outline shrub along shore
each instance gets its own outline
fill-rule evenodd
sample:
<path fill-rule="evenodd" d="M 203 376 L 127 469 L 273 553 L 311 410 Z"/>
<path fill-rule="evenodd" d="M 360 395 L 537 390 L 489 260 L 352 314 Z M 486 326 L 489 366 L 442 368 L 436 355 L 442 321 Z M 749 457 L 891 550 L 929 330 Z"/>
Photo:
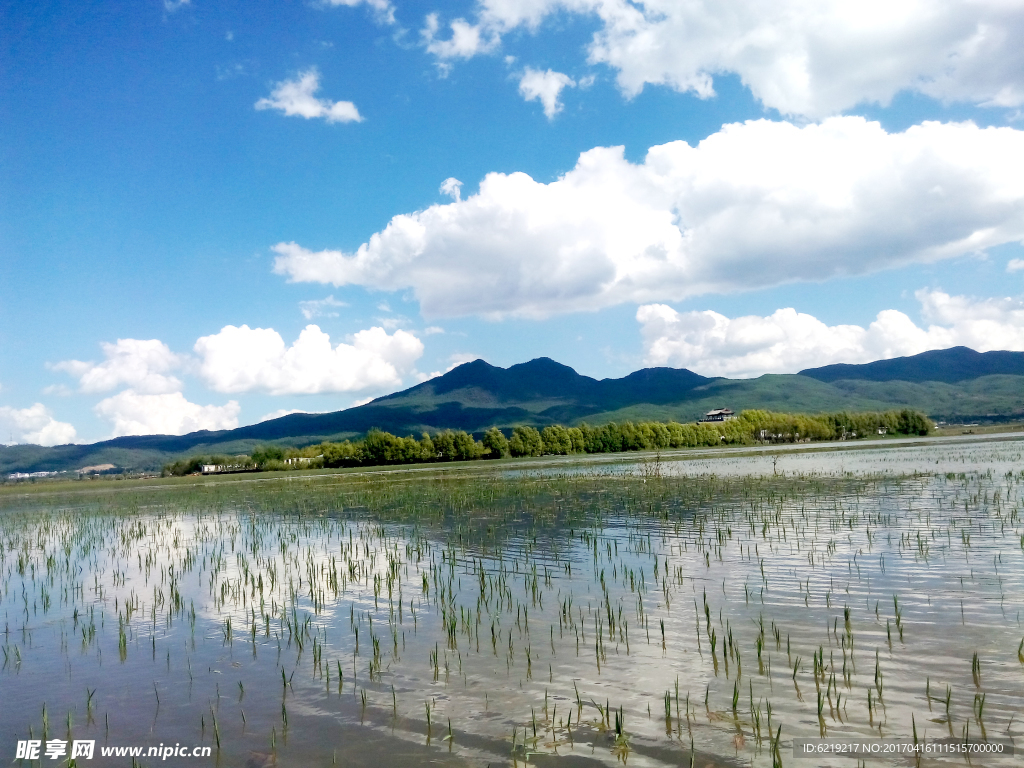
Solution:
<path fill-rule="evenodd" d="M 581 424 L 575 427 L 551 425 L 539 430 L 530 426 L 516 426 L 509 435 L 494 426 L 479 441 L 464 431 L 445 430 L 431 435 L 400 437 L 375 429 L 358 441 L 325 442 L 300 448 L 283 448 L 269 444 L 254 450 L 251 456 L 194 456 L 164 466 L 164 475 L 183 475 L 201 472 L 206 465 L 216 472 L 253 471 L 369 466 L 573 454 L 587 454 L 722 446 L 860 439 L 880 435 L 928 435 L 935 425 L 921 412 L 906 409 L 897 411 L 806 415 L 747 410 L 729 421 L 688 423 L 667 422 L 611 423 L 597 427 Z"/>

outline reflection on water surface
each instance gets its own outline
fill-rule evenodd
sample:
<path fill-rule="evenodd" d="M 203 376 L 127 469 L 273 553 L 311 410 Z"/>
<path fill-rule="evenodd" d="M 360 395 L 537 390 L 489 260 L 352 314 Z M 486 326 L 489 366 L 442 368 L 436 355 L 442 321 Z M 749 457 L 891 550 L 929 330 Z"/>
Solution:
<path fill-rule="evenodd" d="M 793 737 L 1017 738 L 1024 693 L 1022 442 L 978 442 L 813 453 L 604 463 L 599 474 L 568 464 L 539 471 L 340 476 L 258 483 L 224 483 L 102 493 L 2 497 L 0 525 L 4 625 L 0 745 L 13 759 L 18 739 L 96 739 L 96 764 L 130 764 L 130 759 L 100 757 L 101 745 L 210 745 L 212 758 L 178 760 L 226 765 L 690 765 L 791 765 Z"/>

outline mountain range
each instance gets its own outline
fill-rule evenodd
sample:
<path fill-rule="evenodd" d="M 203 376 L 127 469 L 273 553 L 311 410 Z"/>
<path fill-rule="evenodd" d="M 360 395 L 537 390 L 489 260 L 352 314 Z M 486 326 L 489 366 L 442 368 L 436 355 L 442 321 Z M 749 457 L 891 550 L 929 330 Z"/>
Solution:
<path fill-rule="evenodd" d="M 796 374 L 769 374 L 753 379 L 708 378 L 685 369 L 647 368 L 617 379 L 594 379 L 546 357 L 505 368 L 493 366 L 480 359 L 460 365 L 442 376 L 360 406 L 330 413 L 294 414 L 231 430 L 196 432 L 180 436 L 156 435 L 120 437 L 88 445 L 40 446 L 0 446 L 0 473 L 64 470 L 103 464 L 136 469 L 155 469 L 171 459 L 202 453 L 244 453 L 267 441 L 292 446 L 356 437 L 375 427 L 400 435 L 455 429 L 478 433 L 492 426 L 603 423 L 626 420 L 693 421 L 712 408 L 727 407 L 737 411 L 749 408 L 808 413 L 844 410 L 883 410 L 911 407 L 942 421 L 1005 421 L 1024 417 L 1024 352 L 995 351 L 980 353 L 963 346 L 863 364 L 841 364 L 803 370 Z"/>

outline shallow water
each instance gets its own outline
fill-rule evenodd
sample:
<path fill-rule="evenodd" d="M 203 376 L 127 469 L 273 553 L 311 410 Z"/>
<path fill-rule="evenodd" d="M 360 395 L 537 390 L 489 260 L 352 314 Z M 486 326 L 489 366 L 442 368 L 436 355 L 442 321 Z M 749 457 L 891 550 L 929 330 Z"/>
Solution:
<path fill-rule="evenodd" d="M 773 736 L 781 725 L 777 757 L 785 765 L 830 764 L 792 758 L 791 739 L 819 735 L 897 738 L 1018 738 L 1024 731 L 1024 658 L 1021 654 L 1024 565 L 1021 441 L 976 441 L 840 451 L 744 456 L 616 463 L 611 476 L 578 475 L 452 480 L 368 481 L 332 478 L 275 485 L 277 495 L 246 497 L 242 487 L 172 499 L 142 492 L 104 505 L 67 497 L 21 509 L 11 500 L 0 515 L 4 626 L 0 746 L 13 760 L 18 739 L 96 739 L 96 764 L 130 764 L 130 758 L 100 757 L 101 746 L 177 744 L 212 747 L 210 758 L 167 758 L 172 762 L 235 765 L 613 765 L 734 765 L 773 765 Z"/>
<path fill-rule="evenodd" d="M 509 475 L 600 471 L 612 474 L 631 473 L 644 470 L 668 476 L 750 476 L 808 474 L 831 476 L 889 475 L 894 476 L 919 473 L 976 472 L 1003 472 L 1019 469 L 1024 463 L 1024 435 L 1019 433 L 955 437 L 905 438 L 901 440 L 782 444 L 774 446 L 748 446 L 707 449 L 673 450 L 655 453 L 577 456 L 547 457 L 543 468 L 515 468 L 508 470 Z"/>

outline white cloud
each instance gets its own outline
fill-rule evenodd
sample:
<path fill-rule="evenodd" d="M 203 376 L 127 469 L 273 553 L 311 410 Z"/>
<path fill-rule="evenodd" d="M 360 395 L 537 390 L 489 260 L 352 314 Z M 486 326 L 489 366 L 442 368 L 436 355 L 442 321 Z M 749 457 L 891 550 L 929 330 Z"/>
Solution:
<path fill-rule="evenodd" d="M 184 366 L 185 358 L 172 352 L 166 344 L 158 340 L 119 339 L 113 344 L 104 341 L 101 346 L 106 359 L 99 363 L 71 360 L 59 362 L 50 367 L 56 370 L 64 371 L 79 379 L 80 389 L 84 392 L 102 392 L 126 385 L 142 393 L 155 394 L 177 391 L 183 384 L 169 372 Z"/>
<path fill-rule="evenodd" d="M 428 50 L 443 63 L 495 50 L 506 33 L 519 28 L 536 30 L 544 19 L 558 12 L 595 15 L 600 25 L 588 48 L 588 61 L 607 65 L 616 70 L 619 87 L 630 97 L 649 84 L 661 84 L 706 98 L 714 95 L 713 75 L 735 73 L 763 104 L 786 114 L 820 117 L 841 112 L 864 102 L 887 104 L 900 90 L 914 90 L 941 100 L 1010 107 L 1024 105 L 1024 8 L 1015 0 L 963 0 L 848 3 L 841 0 L 795 0 L 720 2 L 713 0 L 554 0 L 480 0 L 475 21 L 454 20 L 449 39 L 443 40 L 437 15 L 430 15 L 422 35 Z"/>
<path fill-rule="evenodd" d="M 921 291 L 915 294 L 922 305 L 922 314 L 932 325 L 928 328 L 929 338 L 935 340 L 936 348 L 960 345 L 968 346 L 979 351 L 1002 350 L 1024 350 L 1024 297 L 1014 297 L 979 299 L 962 296 L 951 296 L 941 291 Z"/>
<path fill-rule="evenodd" d="M 316 98 L 314 94 L 319 90 L 319 71 L 314 67 L 298 74 L 298 79 L 284 81 L 277 83 L 269 98 L 262 98 L 254 104 L 257 110 L 272 109 L 277 110 L 288 116 L 299 116 L 307 119 L 323 118 L 330 123 L 361 122 L 362 118 L 354 104 L 348 101 L 333 102 L 329 100 Z"/>
<path fill-rule="evenodd" d="M 394 7 L 388 0 L 324 0 L 328 5 L 337 7 L 340 6 L 355 7 L 364 3 L 374 10 L 377 17 L 380 22 L 388 24 L 395 24 Z"/>
<path fill-rule="evenodd" d="M 237 428 L 240 405 L 234 399 L 222 406 L 201 406 L 190 402 L 179 392 L 163 394 L 142 394 L 131 389 L 127 389 L 98 403 L 94 408 L 96 414 L 112 423 L 112 436 L 160 434 L 181 435 L 200 430 L 223 430 Z"/>
<path fill-rule="evenodd" d="M 264 391 L 273 394 L 304 394 L 350 391 L 399 385 L 403 374 L 410 371 L 423 352 L 423 343 L 410 333 L 398 329 L 390 336 L 383 328 L 375 327 L 353 334 L 350 343 L 341 343 L 332 347 L 330 337 L 315 325 L 308 325 L 291 346 L 286 346 L 281 336 L 275 330 L 228 325 L 216 334 L 200 338 L 193 347 L 200 359 L 199 374 L 212 389 L 222 392 Z"/>
<path fill-rule="evenodd" d="M 393 330 L 409 324 L 409 319 L 403 316 L 400 315 L 392 317 L 379 317 L 375 320 L 386 330 Z"/>
<path fill-rule="evenodd" d="M 599 148 L 583 153 L 574 169 L 547 185 L 520 173 L 486 175 L 477 193 L 463 200 L 397 216 L 353 253 L 330 250 L 313 252 L 293 242 L 276 244 L 274 270 L 294 281 L 364 286 L 389 291 L 412 289 L 426 317 L 466 315 L 541 317 L 562 312 L 593 310 L 625 302 L 671 301 L 705 293 L 761 288 L 799 280 L 819 280 L 973 253 L 998 244 L 1024 239 L 1024 131 L 930 122 L 890 135 L 877 123 L 858 117 L 840 117 L 805 126 L 762 120 L 726 126 L 694 147 L 680 141 L 651 148 L 642 165 L 625 161 L 622 148 Z"/>
<path fill-rule="evenodd" d="M 216 64 L 215 68 L 217 73 L 217 80 L 222 81 L 245 75 L 247 71 L 246 65 L 240 62 L 236 62 L 225 65 Z"/>
<path fill-rule="evenodd" d="M 445 334 L 444 328 L 437 326 L 429 326 L 422 331 L 423 336 L 428 336 L 438 334 Z"/>
<path fill-rule="evenodd" d="M 449 177 L 443 181 L 439 188 L 439 192 L 451 198 L 456 202 L 461 201 L 461 188 L 464 183 L 453 177 Z"/>
<path fill-rule="evenodd" d="M 816 318 L 790 308 L 780 309 L 768 317 L 752 316 L 729 318 L 712 311 L 678 312 L 664 304 L 643 305 L 637 310 L 637 319 L 640 324 L 646 364 L 682 366 L 709 376 L 752 377 L 767 373 L 794 373 L 801 369 L 836 363 L 859 363 L 963 345 L 979 351 L 1002 350 L 1024 350 L 1024 302 L 1021 298 L 979 299 L 949 295 L 943 292 L 921 290 L 916 293 L 929 327 L 918 327 L 907 315 L 896 310 L 883 310 L 867 328 L 855 325 L 828 326 Z"/>
<path fill-rule="evenodd" d="M 479 54 L 490 52 L 500 43 L 500 37 L 496 31 L 485 29 L 481 24 L 473 25 L 460 18 L 450 23 L 451 35 L 447 40 L 438 40 L 437 35 L 440 26 L 437 14 L 429 14 L 426 18 L 425 25 L 421 32 L 421 37 L 427 51 L 438 58 L 442 73 L 447 72 L 449 60 L 458 58 L 467 59 Z"/>
<path fill-rule="evenodd" d="M 259 423 L 270 420 L 297 413 L 305 413 L 307 412 L 300 409 L 278 409 L 259 418 L 256 423 Z"/>
<path fill-rule="evenodd" d="M 129 388 L 99 402 L 93 411 L 112 423 L 112 436 L 147 434 L 183 434 L 194 431 L 237 428 L 240 406 L 234 399 L 222 406 L 189 403 L 180 390 L 183 382 L 168 373 L 177 368 L 199 375 L 212 389 L 222 392 L 264 391 L 274 395 L 355 391 L 399 385 L 406 374 L 414 373 L 414 363 L 423 355 L 423 343 L 414 335 L 400 329 L 391 334 L 379 326 L 357 332 L 348 342 L 332 346 L 329 336 L 314 325 L 307 326 L 289 348 L 275 330 L 243 327 L 225 326 L 219 333 L 199 338 L 194 346 L 197 359 L 175 354 L 161 341 L 124 339 L 102 345 L 106 359 L 100 363 L 71 360 L 52 365 L 79 378 L 81 392 L 102 392 L 125 386 Z M 55 421 L 40 403 L 28 409 L 0 408 L 0 427 L 15 435 L 18 442 L 36 442 L 47 445 L 74 440 L 76 430 L 70 425 Z M 302 303 L 303 313 L 332 315 L 326 308 L 346 305 L 329 295 L 326 299 Z M 283 410 L 265 416 L 263 420 L 301 411 Z"/>
<path fill-rule="evenodd" d="M 57 421 L 43 404 L 37 402 L 29 408 L 19 409 L 0 405 L 0 442 L 7 444 L 32 444 L 49 446 L 72 443 L 76 437 L 76 430 L 71 424 Z"/>
<path fill-rule="evenodd" d="M 526 101 L 540 101 L 545 115 L 550 121 L 562 110 L 563 106 L 559 99 L 562 90 L 567 87 L 575 87 L 575 81 L 566 74 L 549 69 L 545 71 L 537 70 L 526 67 L 519 83 L 519 92 Z"/>
<path fill-rule="evenodd" d="M 330 294 L 329 296 L 321 300 L 308 300 L 299 302 L 300 310 L 308 321 L 321 316 L 330 318 L 337 317 L 339 313 L 333 310 L 349 306 L 346 302 L 337 300 Z"/>
<path fill-rule="evenodd" d="M 467 362 L 470 362 L 479 358 L 479 355 L 468 353 L 454 353 L 448 356 L 449 365 L 442 371 L 438 370 L 430 372 L 413 371 L 412 375 L 417 384 L 436 378 Z M 432 331 L 443 333 L 443 329 L 437 328 L 429 328 L 424 332 L 428 334 Z"/>
<path fill-rule="evenodd" d="M 1024 259 L 1014 258 L 1007 263 L 1006 270 L 1009 273 L 1024 271 Z"/>
<path fill-rule="evenodd" d="M 459 366 L 475 360 L 480 359 L 480 355 L 472 353 L 457 353 L 450 354 L 448 358 L 449 364 L 445 371 L 445 373 L 449 372 Z"/>

